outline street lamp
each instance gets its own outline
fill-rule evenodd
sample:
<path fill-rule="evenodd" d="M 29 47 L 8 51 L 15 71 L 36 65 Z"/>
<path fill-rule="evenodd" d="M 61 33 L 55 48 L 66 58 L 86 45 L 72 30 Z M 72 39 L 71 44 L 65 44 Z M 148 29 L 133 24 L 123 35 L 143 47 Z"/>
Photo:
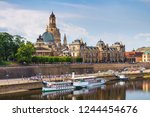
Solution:
<path fill-rule="evenodd" d="M 10 74 L 6 74 L 6 79 L 8 79 L 9 75 Z"/>
<path fill-rule="evenodd" d="M 41 73 L 39 73 L 39 79 L 41 79 Z"/>
<path fill-rule="evenodd" d="M 7 82 L 9 85 L 9 80 L 8 79 L 9 75 L 7 73 L 6 76 Z"/>

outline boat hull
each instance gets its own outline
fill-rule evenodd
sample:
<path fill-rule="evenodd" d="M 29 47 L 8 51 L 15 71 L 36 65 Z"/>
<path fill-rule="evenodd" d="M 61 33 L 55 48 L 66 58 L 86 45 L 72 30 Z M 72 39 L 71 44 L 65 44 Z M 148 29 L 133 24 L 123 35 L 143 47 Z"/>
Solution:
<path fill-rule="evenodd" d="M 74 86 L 68 86 L 66 87 L 58 87 L 54 88 L 44 87 L 42 88 L 42 92 L 53 92 L 57 91 L 66 90 L 74 89 Z"/>

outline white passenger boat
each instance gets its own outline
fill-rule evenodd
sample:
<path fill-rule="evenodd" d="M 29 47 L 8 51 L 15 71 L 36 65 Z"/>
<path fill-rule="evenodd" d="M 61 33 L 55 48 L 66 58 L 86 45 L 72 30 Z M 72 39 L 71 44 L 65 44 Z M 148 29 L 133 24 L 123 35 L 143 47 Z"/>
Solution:
<path fill-rule="evenodd" d="M 71 81 L 61 82 L 51 82 L 43 81 L 44 87 L 42 89 L 43 92 L 50 92 L 63 90 L 67 90 L 74 89 L 73 83 Z"/>
<path fill-rule="evenodd" d="M 48 96 L 46 97 L 53 96 L 60 96 L 65 94 L 69 94 L 73 92 L 75 90 L 73 89 L 66 89 L 68 90 L 63 90 L 53 91 L 47 92 L 49 91 L 45 92 L 42 92 L 42 96 Z"/>
<path fill-rule="evenodd" d="M 91 87 L 98 86 L 102 85 L 106 83 L 106 80 L 102 78 L 98 78 L 92 77 L 94 78 L 90 77 L 88 77 L 84 78 L 80 79 L 82 78 L 75 78 L 73 82 L 73 86 L 76 88 L 86 88 Z"/>

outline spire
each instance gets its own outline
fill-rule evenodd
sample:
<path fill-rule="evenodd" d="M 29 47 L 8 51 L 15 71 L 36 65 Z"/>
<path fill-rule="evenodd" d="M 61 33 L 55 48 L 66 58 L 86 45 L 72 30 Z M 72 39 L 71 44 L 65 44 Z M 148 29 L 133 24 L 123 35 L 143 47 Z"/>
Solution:
<path fill-rule="evenodd" d="M 64 38 L 63 43 L 64 46 L 67 46 L 67 39 L 66 34 L 64 34 Z"/>
<path fill-rule="evenodd" d="M 51 17 L 55 17 L 54 12 L 53 14 L 53 10 L 50 16 Z"/>
<path fill-rule="evenodd" d="M 99 39 L 100 43 L 102 41 L 101 37 L 101 33 L 99 36 L 100 36 L 100 41 Z"/>
<path fill-rule="evenodd" d="M 53 12 L 52 12 L 49 18 L 49 27 L 52 28 L 56 28 L 56 18 Z"/>

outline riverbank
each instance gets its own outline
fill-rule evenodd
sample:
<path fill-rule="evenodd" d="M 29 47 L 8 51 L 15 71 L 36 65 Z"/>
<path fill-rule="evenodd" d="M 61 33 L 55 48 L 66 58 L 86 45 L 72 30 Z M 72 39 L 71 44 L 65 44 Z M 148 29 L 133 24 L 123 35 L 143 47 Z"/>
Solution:
<path fill-rule="evenodd" d="M 16 79 L 12 79 L 0 80 L 0 95 L 13 93 L 20 92 L 24 92 L 29 90 L 40 89 L 41 89 L 43 85 L 42 86 L 42 81 L 43 80 L 49 81 L 61 81 L 65 79 L 70 79 L 71 77 L 72 76 L 67 76 L 65 77 L 50 77 L 52 78 L 45 77 L 40 80 L 22 79 L 20 78 Z M 130 78 L 128 79 L 132 81 L 135 80 L 142 80 L 149 79 L 150 77 L 150 69 L 146 69 L 148 70 L 144 70 L 142 74 L 140 71 L 135 71 L 125 72 L 123 73 Z M 99 73 L 87 74 L 82 74 L 79 76 L 88 76 L 90 75 L 102 78 L 104 78 L 110 81 L 109 83 L 114 82 L 118 81 L 117 80 L 114 75 L 113 73 L 109 72 L 97 72 Z"/>
<path fill-rule="evenodd" d="M 102 72 L 110 70 L 118 71 L 123 70 L 126 68 L 134 68 L 145 67 L 146 69 L 150 69 L 150 63 L 139 63 L 135 64 L 121 63 L 109 63 L 89 64 L 83 63 L 85 64 L 44 64 L 38 65 L 22 66 L 4 67 L 0 67 L 0 79 L 4 79 L 21 78 L 26 78 L 37 75 L 55 75 L 72 74 L 70 73 L 75 72 L 77 74 L 84 74 L 97 73 L 98 71 Z"/>
<path fill-rule="evenodd" d="M 80 75 L 84 76 L 89 75 L 95 75 L 98 77 L 105 78 L 109 78 L 109 80 L 114 79 L 114 74 L 111 73 L 111 71 L 119 71 L 121 70 L 122 72 L 124 74 L 131 78 L 132 80 L 138 78 L 136 77 L 148 78 L 150 77 L 149 72 L 150 74 L 150 63 L 126 64 L 128 63 L 115 64 L 111 64 L 105 63 L 107 64 L 51 64 L 24 66 L 3 67 L 0 67 L 0 94 L 8 93 L 21 92 L 35 89 L 42 88 L 42 82 L 35 79 L 31 80 L 30 78 L 38 77 L 42 78 L 44 80 L 62 80 L 63 78 L 67 79 L 71 78 L 71 73 L 74 72 L 75 72 L 76 75 Z M 142 74 L 140 70 L 135 71 L 134 69 L 140 68 L 143 67 L 147 69 L 142 72 Z M 133 69 L 128 72 L 129 71 L 122 71 L 123 70 L 127 69 L 126 68 L 131 69 L 131 68 Z"/>

